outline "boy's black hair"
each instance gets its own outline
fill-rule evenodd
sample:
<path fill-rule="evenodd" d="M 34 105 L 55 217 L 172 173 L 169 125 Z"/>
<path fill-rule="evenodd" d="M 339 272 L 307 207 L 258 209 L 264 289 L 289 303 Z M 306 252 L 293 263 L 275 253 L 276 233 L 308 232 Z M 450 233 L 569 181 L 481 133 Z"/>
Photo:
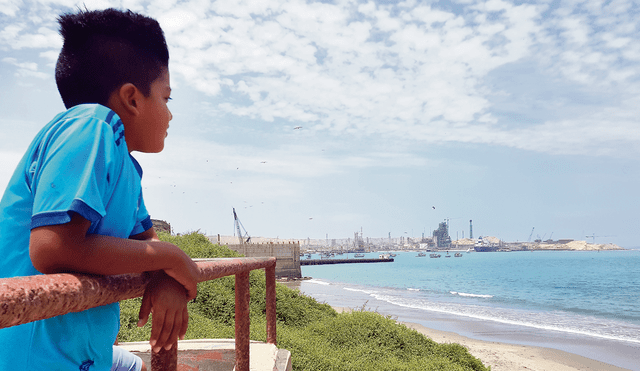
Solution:
<path fill-rule="evenodd" d="M 163 32 L 158 22 L 151 18 L 126 10 L 107 9 L 99 11 L 82 11 L 64 14 L 59 17 L 60 31 L 64 41 L 56 66 L 56 83 L 66 108 L 85 103 L 97 103 L 106 105 L 112 93 L 125 83 L 132 83 L 147 97 L 150 93 L 150 85 L 168 65 L 169 55 Z"/>

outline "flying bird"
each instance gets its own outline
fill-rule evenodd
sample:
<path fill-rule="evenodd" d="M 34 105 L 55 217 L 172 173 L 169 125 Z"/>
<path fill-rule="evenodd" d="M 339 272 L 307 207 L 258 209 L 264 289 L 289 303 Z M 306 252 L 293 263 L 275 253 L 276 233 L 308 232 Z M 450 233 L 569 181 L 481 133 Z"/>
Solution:
<path fill-rule="evenodd" d="M 293 128 L 295 129 L 293 130 L 300 129 L 302 128 L 302 126 L 297 126 Z"/>
<path fill-rule="evenodd" d="M 434 206 L 431 207 L 434 209 L 436 209 L 436 207 Z"/>

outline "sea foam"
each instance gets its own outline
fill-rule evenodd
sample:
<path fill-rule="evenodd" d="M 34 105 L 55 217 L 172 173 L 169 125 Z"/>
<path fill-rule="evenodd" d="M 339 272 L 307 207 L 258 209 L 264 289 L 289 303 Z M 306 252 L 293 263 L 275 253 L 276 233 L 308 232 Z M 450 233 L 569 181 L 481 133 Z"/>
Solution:
<path fill-rule="evenodd" d="M 450 291 L 450 294 L 455 295 L 457 295 L 465 297 L 469 297 L 486 298 L 491 298 L 494 296 L 492 295 L 474 294 L 468 293 L 464 293 L 460 292 Z"/>
<path fill-rule="evenodd" d="M 331 284 L 328 282 L 323 281 L 316 279 L 311 279 L 306 281 L 306 282 L 316 284 L 323 285 L 327 286 Z"/>

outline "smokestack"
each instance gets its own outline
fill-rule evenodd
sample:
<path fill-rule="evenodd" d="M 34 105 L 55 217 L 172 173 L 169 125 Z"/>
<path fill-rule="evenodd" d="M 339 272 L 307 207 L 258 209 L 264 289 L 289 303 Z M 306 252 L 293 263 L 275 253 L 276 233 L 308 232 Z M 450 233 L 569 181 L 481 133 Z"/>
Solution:
<path fill-rule="evenodd" d="M 473 231 L 472 224 L 472 220 L 470 220 L 470 237 L 468 238 L 473 239 Z"/>

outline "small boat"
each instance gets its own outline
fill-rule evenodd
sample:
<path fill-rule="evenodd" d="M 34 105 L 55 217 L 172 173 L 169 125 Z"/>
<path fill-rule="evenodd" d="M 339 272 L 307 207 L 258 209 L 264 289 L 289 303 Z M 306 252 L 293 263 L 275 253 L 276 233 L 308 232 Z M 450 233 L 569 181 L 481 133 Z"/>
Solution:
<path fill-rule="evenodd" d="M 389 259 L 390 257 L 390 255 L 386 254 L 380 254 L 379 257 L 381 259 Z"/>
<path fill-rule="evenodd" d="M 391 257 L 395 257 L 398 255 L 394 253 L 390 253 L 389 256 Z"/>
<path fill-rule="evenodd" d="M 421 252 L 420 251 L 416 257 L 425 257 L 426 255 L 425 253 Z"/>
<path fill-rule="evenodd" d="M 354 257 L 356 258 L 360 258 L 366 256 L 363 254 L 355 254 Z"/>
<path fill-rule="evenodd" d="M 441 256 L 440 254 L 432 253 L 431 255 L 430 253 L 430 258 L 440 258 Z"/>
<path fill-rule="evenodd" d="M 335 255 L 333 253 L 325 252 L 321 254 L 321 259 L 329 259 L 335 257 Z"/>
<path fill-rule="evenodd" d="M 462 257 L 463 255 L 462 254 L 458 252 L 457 254 L 456 252 L 454 256 L 457 257 Z"/>

